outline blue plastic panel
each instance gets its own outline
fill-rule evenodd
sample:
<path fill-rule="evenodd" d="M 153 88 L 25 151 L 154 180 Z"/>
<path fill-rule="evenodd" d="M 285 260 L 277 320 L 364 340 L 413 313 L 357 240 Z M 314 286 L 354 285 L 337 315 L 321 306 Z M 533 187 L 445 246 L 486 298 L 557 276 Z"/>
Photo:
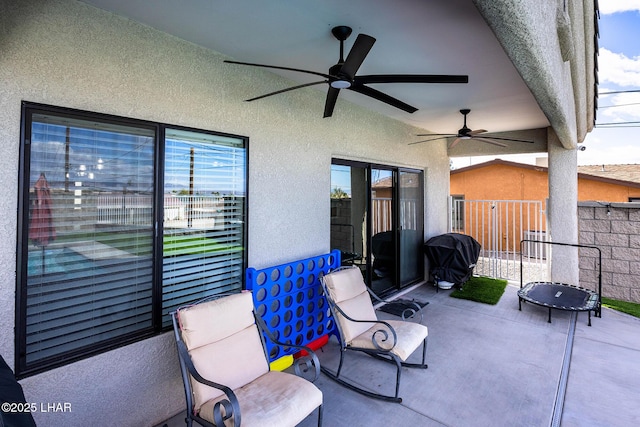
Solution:
<path fill-rule="evenodd" d="M 254 303 L 257 312 L 280 341 L 300 345 L 306 345 L 323 336 L 335 332 L 335 324 L 329 310 L 328 303 L 321 291 L 319 276 L 321 272 L 325 274 L 340 266 L 340 251 L 335 249 L 331 253 L 258 270 L 251 268 L 246 269 L 246 288 L 252 291 Z M 266 340 L 269 360 L 273 361 L 285 355 L 298 353 L 299 349 L 292 348 L 282 349 Z"/>

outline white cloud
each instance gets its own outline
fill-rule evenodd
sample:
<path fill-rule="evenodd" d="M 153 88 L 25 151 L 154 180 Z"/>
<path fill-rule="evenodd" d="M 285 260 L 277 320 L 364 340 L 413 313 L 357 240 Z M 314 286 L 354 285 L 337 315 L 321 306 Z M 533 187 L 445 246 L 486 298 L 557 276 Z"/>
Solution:
<path fill-rule="evenodd" d="M 578 164 L 582 165 L 593 164 L 640 164 L 640 146 L 637 142 L 638 129 L 632 128 L 597 128 L 588 134 L 584 142 L 586 150 L 578 152 Z"/>
<path fill-rule="evenodd" d="M 611 14 L 621 12 L 636 11 L 640 11 L 640 0 L 599 0 L 599 9 L 601 14 Z"/>
<path fill-rule="evenodd" d="M 640 57 L 629 58 L 623 54 L 612 52 L 605 48 L 600 48 L 598 61 L 599 69 L 598 75 L 601 83 L 610 83 L 622 86 L 628 86 L 637 87 L 640 80 Z"/>
<path fill-rule="evenodd" d="M 599 99 L 598 118 L 598 123 L 640 121 L 640 93 L 627 93 L 607 95 L 600 95 Z M 607 90 L 602 90 L 602 92 L 607 92 Z"/>

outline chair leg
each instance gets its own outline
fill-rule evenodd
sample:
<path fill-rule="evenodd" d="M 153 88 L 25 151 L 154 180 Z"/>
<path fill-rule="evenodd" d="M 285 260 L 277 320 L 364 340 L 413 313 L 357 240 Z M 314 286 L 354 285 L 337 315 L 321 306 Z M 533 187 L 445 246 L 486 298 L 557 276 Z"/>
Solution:
<path fill-rule="evenodd" d="M 395 394 L 395 398 L 398 398 L 399 394 L 400 383 L 401 379 L 402 363 L 400 359 L 397 356 L 393 355 L 393 358 L 396 364 L 397 370 L 396 383 Z"/>
<path fill-rule="evenodd" d="M 422 365 L 427 366 L 426 363 L 426 358 L 427 342 L 427 338 L 426 337 L 423 343 L 422 360 Z"/>
<path fill-rule="evenodd" d="M 341 349 L 340 353 L 340 357 L 339 364 L 338 368 L 336 372 L 336 378 L 339 378 L 343 364 L 343 359 L 345 351 Z"/>
<path fill-rule="evenodd" d="M 402 367 L 427 369 L 429 367 L 426 363 L 426 361 L 427 337 L 423 342 L 422 349 L 422 359 L 421 363 L 412 363 L 402 362 Z"/>
<path fill-rule="evenodd" d="M 318 427 L 322 427 L 323 417 L 323 405 L 320 405 L 318 408 Z"/>

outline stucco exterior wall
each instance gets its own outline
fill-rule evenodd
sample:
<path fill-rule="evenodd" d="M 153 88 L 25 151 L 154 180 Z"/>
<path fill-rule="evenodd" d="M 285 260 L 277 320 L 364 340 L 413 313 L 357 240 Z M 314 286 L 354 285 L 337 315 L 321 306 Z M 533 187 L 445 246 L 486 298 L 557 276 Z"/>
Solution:
<path fill-rule="evenodd" d="M 592 46 L 590 40 L 585 40 L 585 30 L 594 26 L 590 21 L 593 15 L 585 12 L 593 12 L 593 5 L 583 6 L 581 0 L 555 1 L 507 0 L 472 0 L 500 41 L 505 51 L 524 79 L 538 103 L 545 112 L 562 146 L 573 150 L 593 126 L 593 122 L 588 122 L 576 117 L 592 117 L 591 113 L 587 113 L 586 109 L 593 106 L 592 101 L 576 102 L 576 98 L 593 98 L 595 76 L 584 72 L 587 63 L 592 64 Z M 563 50 L 569 53 L 563 57 Z M 562 8 L 566 3 L 567 9 Z"/>
<path fill-rule="evenodd" d="M 451 173 L 450 190 L 452 195 L 464 195 L 465 199 L 474 200 L 545 200 L 548 196 L 548 178 L 546 168 L 521 168 L 516 166 L 504 164 L 496 164 L 489 166 Z"/>
<path fill-rule="evenodd" d="M 290 81 L 261 70 L 223 64 L 224 56 L 73 0 L 0 0 L 0 227 L 2 234 L 0 241 L 0 350 L 10 366 L 14 358 L 14 327 L 18 168 L 22 100 L 249 136 L 249 172 L 248 249 L 249 265 L 258 268 L 328 252 L 330 225 L 330 166 L 332 157 L 362 160 L 425 170 L 425 237 L 446 232 L 449 167 L 445 141 L 422 146 L 407 146 L 419 130 L 339 100 L 333 118 L 322 119 L 325 92 L 310 88 L 247 104 L 244 99 L 292 85 Z M 21 380 L 29 402 L 70 402 L 72 413 L 34 413 L 38 426 L 73 426 L 106 424 L 124 426 L 152 425 L 182 410 L 184 399 L 172 335 L 168 333 Z"/>
<path fill-rule="evenodd" d="M 640 203 L 617 203 L 609 204 L 589 202 L 578 203 L 579 231 L 579 244 L 597 246 L 602 252 L 602 296 L 610 298 L 640 303 Z M 580 250 L 580 281 L 582 285 L 591 289 L 596 289 L 598 281 L 597 275 L 598 267 L 597 251 L 591 250 Z"/>

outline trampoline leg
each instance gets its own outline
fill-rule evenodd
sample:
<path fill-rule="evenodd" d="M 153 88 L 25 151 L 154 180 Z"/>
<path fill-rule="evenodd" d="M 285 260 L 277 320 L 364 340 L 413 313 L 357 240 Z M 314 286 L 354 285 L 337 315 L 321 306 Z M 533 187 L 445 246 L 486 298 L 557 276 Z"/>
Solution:
<path fill-rule="evenodd" d="M 551 308 L 549 308 L 548 317 L 548 323 L 551 323 Z"/>
<path fill-rule="evenodd" d="M 522 301 L 522 300 L 519 296 L 519 311 L 521 311 Z"/>

